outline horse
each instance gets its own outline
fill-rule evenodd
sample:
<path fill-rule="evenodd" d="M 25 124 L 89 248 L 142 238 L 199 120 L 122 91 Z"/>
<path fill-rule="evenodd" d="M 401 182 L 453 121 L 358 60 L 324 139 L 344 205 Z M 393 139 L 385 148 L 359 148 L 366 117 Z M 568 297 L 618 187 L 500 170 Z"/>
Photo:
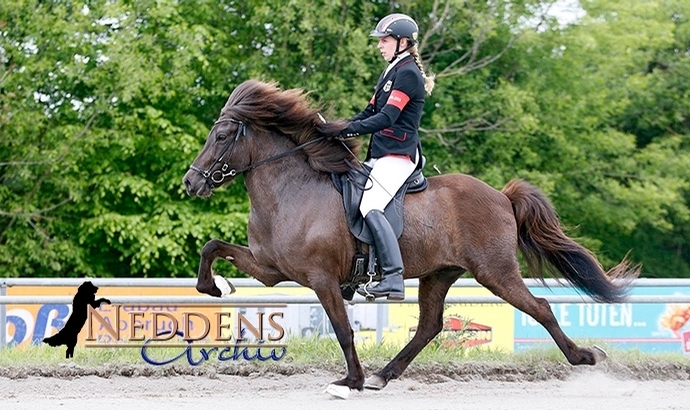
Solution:
<path fill-rule="evenodd" d="M 189 196 L 208 197 L 216 189 L 242 174 L 251 205 L 247 226 L 248 247 L 211 238 L 202 248 L 196 288 L 198 292 L 217 297 L 222 296 L 212 271 L 214 260 L 223 259 L 270 288 L 283 281 L 293 281 L 314 291 L 328 316 L 346 361 L 347 376 L 328 385 L 342 391 L 384 388 L 390 380 L 398 378 L 420 352 L 443 328 L 444 301 L 450 287 L 466 271 L 492 293 L 533 318 L 547 330 L 571 365 L 593 365 L 607 356 L 597 347 L 580 347 L 564 334 L 546 300 L 532 295 L 523 281 L 518 260 L 518 249 L 523 255 L 530 275 L 542 280 L 548 275 L 565 280 L 598 302 L 615 303 L 623 301 L 628 296 L 631 280 L 639 276 L 639 267 L 632 267 L 626 258 L 606 272 L 593 253 L 566 235 L 558 215 L 545 194 L 525 180 L 513 178 L 499 191 L 477 178 L 461 173 L 428 176 L 428 187 L 422 192 L 406 195 L 403 202 L 405 226 L 399 240 L 405 268 L 404 279 L 418 278 L 419 319 L 416 334 L 387 365 L 366 379 L 358 357 L 340 286 L 348 277 L 358 244 L 348 228 L 341 195 L 334 186 L 331 175 L 348 172 L 362 145 L 358 140 L 335 138 L 347 124 L 346 120 L 325 121 L 320 113 L 321 108 L 310 102 L 309 93 L 301 89 L 280 89 L 276 83 L 248 79 L 233 90 L 212 128 L 202 149 L 182 179 Z"/>

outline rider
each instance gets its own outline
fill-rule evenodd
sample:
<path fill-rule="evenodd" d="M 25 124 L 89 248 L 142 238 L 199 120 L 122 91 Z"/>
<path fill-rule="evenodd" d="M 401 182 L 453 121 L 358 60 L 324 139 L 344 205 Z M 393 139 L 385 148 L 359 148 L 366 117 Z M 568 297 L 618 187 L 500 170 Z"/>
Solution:
<path fill-rule="evenodd" d="M 372 168 L 360 205 L 360 211 L 372 235 L 377 254 L 377 259 L 383 273 L 383 279 L 367 291 L 375 297 L 387 296 L 391 300 L 404 300 L 403 263 L 398 241 L 392 228 L 383 211 L 398 190 L 417 167 L 422 157 L 420 140 L 418 132 L 426 94 L 432 92 L 435 77 L 426 75 L 418 53 L 418 26 L 412 18 L 403 14 L 395 13 L 382 18 L 370 35 L 379 39 L 378 47 L 383 57 L 389 64 L 380 76 L 373 95 L 367 107 L 351 119 L 349 125 L 339 135 L 343 138 L 354 137 L 363 134 L 372 134 L 365 164 Z M 359 294 L 366 295 L 366 291 L 359 289 Z"/>

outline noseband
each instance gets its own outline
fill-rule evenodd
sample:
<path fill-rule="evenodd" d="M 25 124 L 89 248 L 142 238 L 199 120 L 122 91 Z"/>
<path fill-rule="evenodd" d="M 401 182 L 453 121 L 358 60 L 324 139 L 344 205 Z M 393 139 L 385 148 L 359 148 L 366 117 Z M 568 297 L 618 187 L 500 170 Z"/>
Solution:
<path fill-rule="evenodd" d="M 214 160 L 208 169 L 203 170 L 194 165 L 190 165 L 190 169 L 196 171 L 204 177 L 209 186 L 214 187 L 220 186 L 226 177 L 234 177 L 239 174 L 246 172 L 266 163 L 273 161 L 291 154 L 302 149 L 311 144 L 327 139 L 328 137 L 324 136 L 316 138 L 286 151 L 263 160 L 257 162 L 239 170 L 233 169 L 228 170 L 229 167 L 227 162 L 234 152 L 239 137 L 245 135 L 246 131 L 246 125 L 241 121 L 230 118 L 216 120 L 214 127 L 219 124 L 229 122 L 238 124 L 238 128 L 231 143 L 225 146 L 218 157 Z M 227 159 L 218 170 L 213 171 L 213 167 L 222 162 L 228 151 Z"/>

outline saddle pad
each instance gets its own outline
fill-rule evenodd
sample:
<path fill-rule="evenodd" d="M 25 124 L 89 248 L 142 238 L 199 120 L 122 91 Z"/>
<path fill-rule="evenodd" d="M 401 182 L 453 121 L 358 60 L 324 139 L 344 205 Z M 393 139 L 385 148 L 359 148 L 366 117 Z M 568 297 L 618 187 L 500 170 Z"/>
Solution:
<path fill-rule="evenodd" d="M 359 211 L 359 207 L 363 193 L 363 188 L 367 181 L 369 169 L 354 168 L 345 174 L 332 174 L 332 180 L 336 189 L 343 195 L 343 203 L 350 232 L 359 240 L 368 244 L 373 244 L 373 238 Z M 403 200 L 406 193 L 423 191 L 427 187 L 428 182 L 419 169 L 413 173 L 396 193 L 393 199 L 384 210 L 384 214 L 391 225 L 397 238 L 402 234 L 404 224 L 403 217 Z"/>

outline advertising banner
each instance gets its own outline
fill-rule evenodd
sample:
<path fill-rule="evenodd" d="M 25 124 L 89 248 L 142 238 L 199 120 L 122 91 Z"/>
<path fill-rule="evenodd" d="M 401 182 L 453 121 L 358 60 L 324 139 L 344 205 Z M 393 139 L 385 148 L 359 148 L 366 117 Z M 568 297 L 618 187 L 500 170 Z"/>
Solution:
<path fill-rule="evenodd" d="M 601 340 L 614 347 L 625 349 L 637 349 L 648 352 L 684 352 L 688 347 L 683 338 L 684 333 L 690 331 L 690 304 L 640 303 L 603 304 L 593 303 L 552 304 L 551 306 L 557 320 L 565 333 L 572 339 L 580 339 Z M 515 350 L 522 350 L 541 345 L 555 346 L 551 338 L 542 326 L 530 317 L 516 310 L 515 321 Z M 631 295 L 690 295 L 690 288 L 676 287 L 637 287 L 632 289 Z M 578 295 L 572 288 L 530 288 L 531 292 L 537 296 L 554 295 Z"/>
<path fill-rule="evenodd" d="M 446 340 L 453 340 L 452 333 L 458 333 L 463 330 L 469 330 L 465 336 L 466 340 L 459 341 L 467 346 L 486 347 L 508 351 L 513 350 L 513 308 L 506 304 L 460 304 L 448 305 L 444 315 Z M 381 328 L 382 341 L 403 347 L 415 334 L 419 316 L 419 308 L 417 304 L 359 303 L 352 305 L 344 302 L 355 334 L 355 343 L 376 343 L 376 331 L 377 323 Z M 310 305 L 287 305 L 285 319 L 286 332 L 293 335 L 326 337 L 335 338 L 332 328 L 324 310 L 319 303 Z M 238 292 L 249 295 L 264 294 L 279 295 L 302 294 L 306 290 L 299 288 L 238 288 Z M 483 288 L 467 288 L 455 287 L 450 290 L 449 295 L 457 296 L 468 295 L 490 295 L 489 291 Z M 407 287 L 406 297 L 417 296 L 417 288 Z"/>
<path fill-rule="evenodd" d="M 502 303 L 494 304 L 459 304 L 447 305 L 444 314 L 444 330 L 440 336 L 443 341 L 450 343 L 454 340 L 468 347 L 488 348 L 510 352 L 513 350 L 513 321 L 514 309 L 510 305 Z M 419 308 L 417 304 L 395 304 L 390 306 L 388 318 L 388 324 L 383 333 L 384 339 L 398 343 L 405 343 L 410 340 L 416 331 L 419 317 Z M 477 287 L 452 287 L 449 292 L 449 296 L 487 296 L 492 294 L 486 289 Z M 464 331 L 463 340 L 454 337 L 453 333 Z M 408 288 L 406 294 L 415 295 L 416 288 Z"/>
<path fill-rule="evenodd" d="M 11 346 L 23 346 L 31 344 L 40 344 L 44 338 L 52 335 L 63 327 L 71 313 L 72 308 L 71 304 L 13 305 L 7 305 L 7 343 Z M 167 313 L 181 322 L 183 310 L 173 306 L 120 306 L 119 330 L 125 334 L 131 331 L 130 327 L 140 321 L 142 328 L 137 330 L 141 333 L 152 334 L 150 317 L 153 312 Z M 164 287 L 101 287 L 95 298 L 107 298 L 112 295 L 123 296 L 199 296 L 194 288 Z M 66 296 L 73 297 L 76 292 L 76 287 L 63 286 L 14 286 L 7 289 L 7 296 Z M 115 328 L 113 320 L 113 307 L 104 303 L 98 310 L 106 318 L 106 322 Z M 111 336 L 106 332 L 104 324 L 99 324 L 93 334 L 98 342 L 107 342 Z M 171 320 L 161 316 L 158 332 L 171 328 Z M 190 326 L 200 328 L 201 318 L 190 317 Z M 79 335 L 78 345 L 83 345 L 88 332 L 84 329 Z M 212 314 L 213 308 L 193 307 L 207 314 Z"/>
<path fill-rule="evenodd" d="M 265 322 L 270 314 L 279 310 L 282 316 L 276 320 L 287 336 L 311 336 L 335 338 L 330 322 L 321 304 L 287 305 L 277 308 L 234 306 L 113 306 L 104 304 L 97 311 L 102 319 L 91 323 L 92 328 L 84 330 L 79 334 L 78 345 L 114 343 L 113 332 L 118 321 L 120 336 L 129 340 L 151 339 L 154 333 L 184 331 L 184 323 L 189 323 L 190 333 L 196 336 L 203 333 L 207 326 L 206 319 L 213 328 L 215 318 L 221 313 L 223 321 L 232 323 L 233 318 L 245 317 L 248 322 L 258 322 L 260 314 Z M 444 314 L 446 339 L 453 340 L 453 334 L 468 330 L 464 345 L 496 348 L 511 351 L 513 347 L 513 308 L 506 304 L 464 304 L 460 305 L 448 305 Z M 420 310 L 416 304 L 359 303 L 352 305 L 344 302 L 357 343 L 376 342 L 376 326 L 381 326 L 383 341 L 401 346 L 408 342 L 415 333 Z M 63 327 L 71 312 L 71 304 L 7 305 L 7 341 L 10 346 L 23 346 L 31 344 L 40 344 L 43 338 L 54 334 Z M 96 297 L 123 296 L 200 296 L 194 288 L 163 287 L 101 287 Z M 73 296 L 77 288 L 60 286 L 8 287 L 8 296 Z M 311 290 L 299 287 L 259 287 L 253 288 L 241 287 L 236 291 L 243 296 L 257 295 L 280 296 L 313 294 Z M 490 295 L 485 288 L 456 288 L 451 288 L 450 295 Z M 407 296 L 415 296 L 417 288 L 407 288 Z M 229 331 L 238 333 L 236 324 Z"/>
<path fill-rule="evenodd" d="M 237 321 L 242 317 L 248 325 L 271 327 L 268 321 L 271 314 L 280 312 L 280 317 L 274 316 L 275 322 L 284 332 L 284 336 L 310 336 L 336 338 L 321 304 L 301 304 L 276 308 L 256 306 L 119 306 L 119 318 L 114 318 L 116 306 L 103 305 L 98 311 L 106 322 L 97 322 L 92 331 L 93 343 L 114 342 L 107 326 L 119 321 L 119 330 L 129 337 L 133 326 L 138 335 L 153 336 L 153 329 L 159 332 L 176 330 L 182 332 L 187 321 L 191 332 L 203 332 L 208 322 L 212 327 L 219 316 L 226 332 L 240 336 Z M 690 352 L 690 304 L 637 303 L 601 304 L 585 302 L 552 304 L 553 313 L 566 334 L 573 339 L 597 339 L 615 347 L 653 352 Z M 461 304 L 447 305 L 444 314 L 444 330 L 441 337 L 449 343 L 461 343 L 466 346 L 495 349 L 509 352 L 539 346 L 554 346 L 552 339 L 541 325 L 525 314 L 504 303 L 491 304 Z M 412 338 L 417 330 L 419 307 L 415 304 L 358 303 L 353 305 L 344 302 L 357 343 L 376 343 L 378 325 L 383 341 L 402 346 Z M 37 344 L 63 327 L 71 312 L 72 304 L 40 305 L 7 305 L 6 339 L 11 347 Z M 101 287 L 96 297 L 128 296 L 200 296 L 193 287 Z M 74 296 L 77 288 L 62 286 L 17 286 L 6 289 L 9 296 Z M 269 295 L 280 296 L 313 294 L 310 289 L 298 287 L 250 288 L 237 288 L 238 296 Z M 632 290 L 632 295 L 689 295 L 690 288 L 676 287 L 638 287 Z M 532 287 L 530 291 L 537 296 L 558 295 L 578 295 L 573 289 Z M 480 287 L 452 287 L 449 296 L 490 295 L 489 291 Z M 84 346 L 88 332 L 81 331 L 78 344 Z M 407 287 L 406 296 L 416 296 L 417 288 Z M 453 336 L 465 330 L 462 340 Z"/>

